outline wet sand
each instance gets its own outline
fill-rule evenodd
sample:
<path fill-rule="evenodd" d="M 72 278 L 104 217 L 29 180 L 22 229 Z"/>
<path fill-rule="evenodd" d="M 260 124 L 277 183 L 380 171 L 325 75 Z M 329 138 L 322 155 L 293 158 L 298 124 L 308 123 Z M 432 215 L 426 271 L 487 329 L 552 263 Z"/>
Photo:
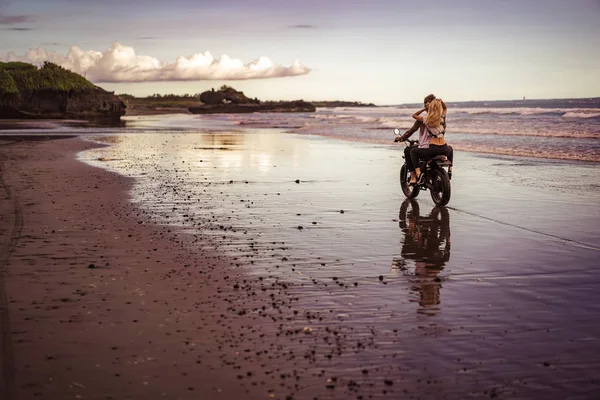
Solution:
<path fill-rule="evenodd" d="M 414 202 L 405 202 L 396 182 L 401 152 L 388 147 L 278 134 L 181 135 L 98 137 L 114 146 L 105 149 L 76 139 L 0 146 L 4 184 L 10 191 L 2 202 L 3 228 L 3 271 L 11 322 L 2 346 L 5 385 L 14 398 L 180 398 L 184 399 L 291 398 L 595 398 L 600 391 L 599 297 L 597 188 L 576 190 L 577 182 L 554 183 L 574 169 L 577 176 L 597 173 L 593 166 L 459 154 L 450 208 L 436 209 L 425 192 Z M 128 178 L 74 161 L 75 152 L 88 148 L 80 158 L 132 177 Z"/>
<path fill-rule="evenodd" d="M 41 142 L 26 141 L 0 147 L 3 183 L 2 204 L 2 266 L 4 288 L 2 360 L 4 399 L 49 398 L 53 399 L 74 398 L 120 399 L 131 398 L 264 398 L 252 385 L 239 380 L 237 374 L 246 376 L 247 370 L 234 371 L 235 364 L 224 366 L 218 342 L 232 331 L 243 329 L 235 320 L 224 322 L 227 305 L 225 301 L 234 290 L 225 279 L 230 274 L 215 254 L 206 251 L 196 255 L 182 250 L 183 239 L 169 229 L 146 224 L 145 216 L 127 203 L 126 192 L 132 180 L 88 166 L 73 159 L 76 152 L 93 146 L 76 138 Z M 242 351 L 228 340 L 227 352 L 234 360 L 242 357 Z M 202 272 L 191 278 L 186 270 L 192 266 L 201 266 Z M 218 306 L 213 297 L 219 291 Z M 231 282 L 237 282 L 236 275 L 231 275 Z"/>

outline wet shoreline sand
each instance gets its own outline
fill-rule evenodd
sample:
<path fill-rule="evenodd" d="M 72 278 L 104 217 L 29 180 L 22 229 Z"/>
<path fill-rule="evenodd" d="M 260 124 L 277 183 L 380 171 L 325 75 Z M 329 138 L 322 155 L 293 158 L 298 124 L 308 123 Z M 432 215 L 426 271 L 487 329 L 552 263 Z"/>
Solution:
<path fill-rule="evenodd" d="M 453 198 L 446 212 L 438 212 L 423 192 L 415 203 L 404 202 L 395 180 L 399 154 L 380 146 L 343 144 L 325 139 L 255 136 L 241 140 L 210 135 L 179 153 L 156 135 L 155 142 L 126 138 L 112 148 L 92 150 L 92 145 L 76 139 L 1 147 L 4 179 L 21 206 L 23 221 L 21 237 L 6 266 L 4 279 L 9 298 L 17 394 L 24 399 L 38 394 L 52 398 L 162 398 L 275 398 L 533 398 L 592 398 L 600 389 L 594 377 L 598 363 L 597 292 L 595 210 L 580 197 L 542 181 L 538 195 L 521 180 L 513 181 L 514 160 L 461 155 L 462 166 L 453 180 Z M 136 165 L 120 164 L 140 181 L 152 169 L 162 186 L 136 186 L 132 180 L 72 160 L 75 153 L 89 147 L 88 163 L 102 155 L 108 159 L 126 159 L 127 145 L 138 146 L 145 145 Z M 190 173 L 200 165 L 182 166 L 200 158 L 204 165 L 200 176 Z M 217 228 L 232 210 L 235 217 L 222 229 Z M 126 203 L 126 189 L 132 189 L 134 205 Z M 315 165 L 309 154 L 320 156 L 324 163 Z M 530 170 L 552 169 L 536 162 Z M 189 136 L 173 136 L 177 141 L 196 140 Z M 191 206 L 188 195 L 206 207 Z M 162 199 L 153 202 L 144 189 Z"/>
<path fill-rule="evenodd" d="M 223 322 L 219 316 L 225 310 L 222 301 L 234 290 L 226 283 L 227 268 L 215 268 L 222 263 L 217 255 L 205 252 L 200 256 L 182 250 L 183 240 L 172 230 L 147 224 L 143 215 L 126 202 L 126 192 L 132 180 L 88 166 L 74 159 L 75 153 L 96 146 L 75 138 L 41 142 L 26 141 L 1 147 L 5 188 L 10 188 L 3 203 L 3 248 L 14 247 L 2 269 L 10 316 L 8 337 L 13 343 L 3 343 L 3 348 L 12 350 L 10 354 L 3 354 L 3 376 L 10 378 L 9 369 L 14 368 L 13 380 L 4 383 L 6 398 L 115 398 L 262 398 L 250 384 L 241 383 L 230 366 L 225 374 L 221 355 L 213 352 L 221 340 L 230 342 L 227 331 L 240 329 L 235 321 Z M 192 265 L 201 265 L 205 276 L 189 277 L 185 269 Z M 217 290 L 222 294 L 217 308 L 212 297 Z"/>

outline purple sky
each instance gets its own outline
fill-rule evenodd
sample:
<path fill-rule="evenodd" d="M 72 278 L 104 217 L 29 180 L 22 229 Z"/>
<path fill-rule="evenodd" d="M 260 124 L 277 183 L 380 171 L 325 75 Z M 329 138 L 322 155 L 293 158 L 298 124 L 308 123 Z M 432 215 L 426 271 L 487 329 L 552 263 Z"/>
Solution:
<path fill-rule="evenodd" d="M 194 0 L 148 1 L 30 0 L 0 1 L 0 58 L 6 59 L 9 53 L 23 58 L 30 49 L 36 49 L 36 60 L 52 51 L 64 59 L 72 46 L 80 47 L 83 58 L 74 63 L 72 52 L 70 64 L 89 69 L 88 77 L 100 77 L 104 80 L 150 80 L 146 82 L 102 82 L 101 86 L 118 92 L 142 95 L 154 93 L 195 93 L 227 83 L 261 99 L 348 99 L 387 104 L 414 102 L 430 92 L 455 101 L 466 100 L 600 96 L 600 0 L 534 0 L 381 1 L 306 0 L 302 1 L 202 1 Z M 188 57 L 209 51 L 214 60 L 211 68 L 192 72 L 180 70 L 191 62 L 177 63 L 177 57 Z M 256 73 L 257 64 L 249 65 L 264 55 L 272 64 L 261 62 L 261 73 Z M 130 57 L 123 61 L 125 51 L 114 51 L 113 42 L 118 42 Z M 229 81 L 230 77 L 259 79 Z M 240 62 L 221 59 L 222 54 Z M 152 64 L 152 73 L 142 73 Z"/>

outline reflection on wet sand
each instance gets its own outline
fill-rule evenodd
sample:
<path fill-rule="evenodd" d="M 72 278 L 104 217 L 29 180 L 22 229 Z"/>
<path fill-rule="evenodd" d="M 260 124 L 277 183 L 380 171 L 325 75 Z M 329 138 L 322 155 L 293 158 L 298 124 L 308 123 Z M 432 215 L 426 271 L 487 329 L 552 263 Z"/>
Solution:
<path fill-rule="evenodd" d="M 418 301 L 420 306 L 418 312 L 433 315 L 437 313 L 440 301 L 441 280 L 438 276 L 450 258 L 450 227 L 448 210 L 444 207 L 434 207 L 427 216 L 421 216 L 418 203 L 411 199 L 406 199 L 401 206 L 399 213 L 399 225 L 404 234 L 400 258 L 393 259 L 392 268 L 412 277 L 412 290 L 418 294 Z"/>
<path fill-rule="evenodd" d="M 233 150 L 237 148 L 242 145 L 244 141 L 242 135 L 236 134 L 206 134 L 201 136 L 201 140 L 207 147 L 195 147 L 195 149 L 208 150 Z"/>
<path fill-rule="evenodd" d="M 100 143 L 107 144 L 117 144 L 121 142 L 122 142 L 122 138 L 119 136 L 113 135 L 115 136 L 93 136 L 89 137 L 89 140 Z"/>

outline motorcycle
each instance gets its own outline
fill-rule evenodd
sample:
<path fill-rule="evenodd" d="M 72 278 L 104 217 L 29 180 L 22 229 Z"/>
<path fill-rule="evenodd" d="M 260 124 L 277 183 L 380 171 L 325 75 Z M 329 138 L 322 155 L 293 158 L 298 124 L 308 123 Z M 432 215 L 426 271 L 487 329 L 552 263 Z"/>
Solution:
<path fill-rule="evenodd" d="M 452 164 L 445 155 L 440 155 L 427 160 L 419 162 L 419 167 L 424 177 L 421 184 L 409 184 L 410 178 L 410 174 L 406 167 L 406 160 L 400 170 L 400 185 L 405 196 L 410 199 L 416 198 L 421 190 L 429 190 L 434 203 L 439 206 L 444 206 L 449 202 L 451 194 L 450 178 L 447 170 Z M 419 141 L 407 139 L 406 142 L 409 147 L 418 147 Z M 401 134 L 399 129 L 394 129 L 395 136 Z"/>

